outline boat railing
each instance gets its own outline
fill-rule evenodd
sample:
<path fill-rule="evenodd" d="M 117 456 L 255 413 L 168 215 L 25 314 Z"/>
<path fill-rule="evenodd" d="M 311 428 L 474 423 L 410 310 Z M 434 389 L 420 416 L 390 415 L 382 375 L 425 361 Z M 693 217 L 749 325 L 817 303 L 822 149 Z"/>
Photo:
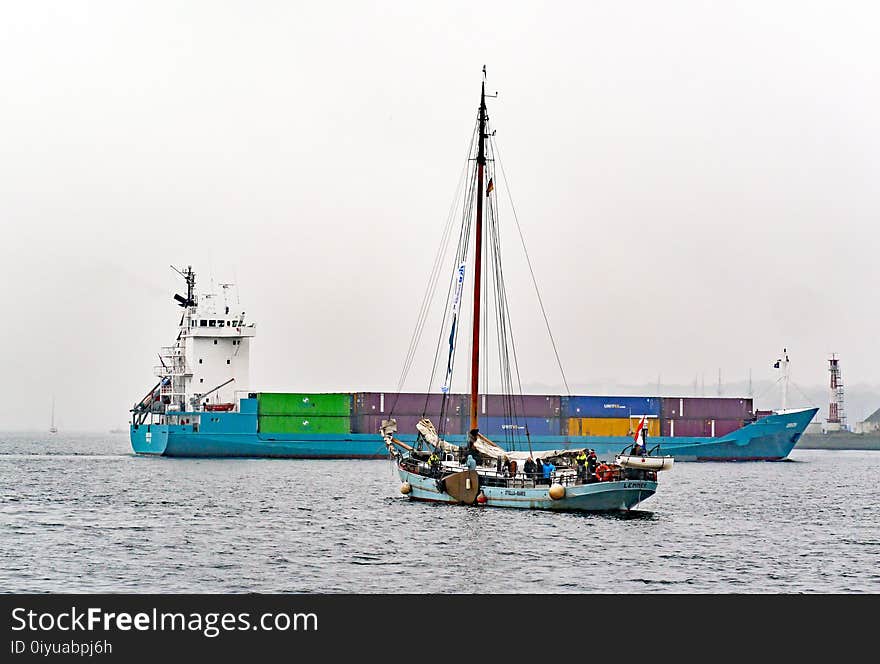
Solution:
<path fill-rule="evenodd" d="M 651 449 L 646 452 L 645 456 L 652 456 L 656 451 L 659 455 L 661 448 L 661 444 L 659 443 L 650 448 Z M 635 448 L 635 444 L 630 444 L 625 447 L 620 453 L 620 455 L 627 455 L 633 452 Z"/>
<path fill-rule="evenodd" d="M 493 468 L 477 467 L 477 471 L 480 476 L 480 481 L 482 485 L 509 488 L 533 488 L 558 484 L 564 486 L 572 486 L 598 482 L 595 475 L 587 476 L 581 476 L 573 469 L 563 468 L 553 472 L 549 478 L 541 475 L 528 475 L 521 471 L 512 476 L 504 472 L 499 472 Z M 400 462 L 400 467 L 405 470 L 426 477 L 435 477 L 439 479 L 444 475 L 457 469 L 441 466 L 433 473 L 429 464 L 423 461 L 411 458 L 402 458 Z M 615 465 L 610 478 L 614 481 L 627 479 L 624 469 Z"/>

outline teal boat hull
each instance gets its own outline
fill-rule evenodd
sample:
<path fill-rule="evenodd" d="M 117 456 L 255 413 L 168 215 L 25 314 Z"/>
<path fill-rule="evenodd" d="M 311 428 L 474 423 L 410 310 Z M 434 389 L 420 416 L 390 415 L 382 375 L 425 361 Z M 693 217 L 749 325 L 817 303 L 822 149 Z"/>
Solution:
<path fill-rule="evenodd" d="M 550 485 L 530 486 L 531 482 L 509 487 L 495 486 L 480 486 L 480 491 L 485 498 L 485 502 L 475 504 L 482 506 L 540 510 L 601 512 L 629 510 L 653 495 L 657 489 L 657 482 L 652 480 L 622 480 L 565 486 L 564 496 L 557 499 L 550 497 Z M 408 495 L 410 499 L 419 501 L 458 504 L 457 500 L 439 489 L 436 479 L 413 473 L 399 467 L 398 471 L 402 483 L 408 484 Z"/>

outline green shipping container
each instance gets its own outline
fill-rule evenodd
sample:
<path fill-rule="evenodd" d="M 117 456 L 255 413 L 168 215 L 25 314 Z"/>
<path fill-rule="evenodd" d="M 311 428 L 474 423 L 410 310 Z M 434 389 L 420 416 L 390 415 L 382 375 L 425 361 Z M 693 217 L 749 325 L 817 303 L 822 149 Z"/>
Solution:
<path fill-rule="evenodd" d="M 260 415 L 258 419 L 258 429 L 260 433 L 267 434 L 309 433 L 316 434 L 345 434 L 350 433 L 350 418 L 346 416 L 312 417 L 304 416 L 286 416 Z"/>
<path fill-rule="evenodd" d="M 320 393 L 316 394 L 302 393 L 258 393 L 258 414 L 274 416 L 307 415 L 311 417 L 340 416 L 349 416 L 351 409 L 351 395 L 347 393 Z"/>

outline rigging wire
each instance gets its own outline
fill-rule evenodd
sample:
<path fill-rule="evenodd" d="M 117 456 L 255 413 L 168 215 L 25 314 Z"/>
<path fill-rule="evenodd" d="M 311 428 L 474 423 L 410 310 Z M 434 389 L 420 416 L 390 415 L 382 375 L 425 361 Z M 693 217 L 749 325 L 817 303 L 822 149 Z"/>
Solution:
<path fill-rule="evenodd" d="M 416 352 L 425 328 L 430 308 L 441 272 L 440 268 L 447 252 L 452 233 L 453 224 L 468 170 L 469 158 L 473 148 L 474 137 L 472 135 L 450 208 L 448 213 L 446 222 L 428 280 L 427 284 L 402 370 L 398 381 L 396 394 L 389 413 L 393 412 L 402 389 L 416 356 Z"/>
<path fill-rule="evenodd" d="M 562 365 L 558 350 L 550 326 L 548 317 L 545 309 L 529 254 L 525 244 L 524 238 L 510 190 L 509 182 L 501 159 L 500 151 L 497 146 L 494 136 L 490 135 L 490 140 L 497 163 L 499 164 L 518 232 L 532 279 L 532 280 L 556 358 L 567 394 L 570 398 L 571 392 Z"/>
<path fill-rule="evenodd" d="M 524 400 L 509 303 L 503 271 L 501 247 L 501 231 L 497 195 L 488 199 L 489 243 L 492 251 L 493 291 L 495 295 L 496 329 L 498 344 L 500 375 L 502 387 L 502 408 L 511 428 L 504 432 L 512 448 L 516 450 L 516 443 L 519 436 L 519 424 L 520 415 L 517 405 L 517 395 L 523 412 L 524 432 L 530 453 L 532 451 L 528 423 L 524 415 Z M 495 153 L 490 142 L 490 163 L 494 165 L 490 176 L 494 176 Z"/>
<path fill-rule="evenodd" d="M 784 376 L 780 376 L 775 382 L 766 387 L 759 393 L 753 397 L 753 402 L 754 402 L 761 398 L 784 379 Z"/>
<path fill-rule="evenodd" d="M 790 384 L 794 386 L 801 394 L 807 401 L 812 407 L 819 408 L 817 404 L 813 402 L 811 398 L 805 394 L 797 384 L 790 380 Z"/>
<path fill-rule="evenodd" d="M 423 414 L 427 411 L 432 386 L 439 367 L 440 352 L 446 332 L 447 322 L 452 323 L 452 314 L 449 305 L 453 295 L 458 266 L 467 262 L 468 249 L 472 215 L 471 211 L 476 197 L 475 191 L 476 165 L 470 171 L 469 185 L 462 208 L 462 220 L 456 254 L 456 258 L 450 279 L 443 315 L 435 348 L 435 352 L 430 375 Z M 448 365 L 454 373 L 454 364 L 457 347 L 457 342 L 461 326 L 458 322 L 450 334 L 451 346 Z M 448 407 L 449 393 L 444 393 L 441 402 L 441 416 L 438 433 L 442 433 L 445 428 L 446 412 Z M 475 128 L 470 145 L 467 163 L 471 162 L 470 157 L 477 132 Z"/>

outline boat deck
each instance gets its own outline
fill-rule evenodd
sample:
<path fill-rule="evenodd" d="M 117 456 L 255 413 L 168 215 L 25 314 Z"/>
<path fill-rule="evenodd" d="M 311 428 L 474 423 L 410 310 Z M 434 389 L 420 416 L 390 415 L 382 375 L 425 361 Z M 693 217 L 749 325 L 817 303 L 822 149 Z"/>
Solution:
<path fill-rule="evenodd" d="M 505 473 L 499 473 L 494 467 L 478 466 L 474 469 L 479 474 L 481 486 L 486 486 L 519 489 L 548 487 L 554 484 L 565 486 L 575 486 L 601 482 L 594 475 L 586 477 L 580 476 L 575 469 L 569 468 L 557 469 L 549 478 L 529 476 L 519 471 L 512 477 Z M 468 470 L 466 465 L 446 461 L 442 463 L 438 471 L 433 471 L 427 463 L 410 458 L 401 460 L 400 469 L 425 477 L 440 479 L 449 474 Z M 619 481 L 637 479 L 645 479 L 656 481 L 656 472 L 623 468 L 613 465 L 611 475 L 607 481 Z"/>

